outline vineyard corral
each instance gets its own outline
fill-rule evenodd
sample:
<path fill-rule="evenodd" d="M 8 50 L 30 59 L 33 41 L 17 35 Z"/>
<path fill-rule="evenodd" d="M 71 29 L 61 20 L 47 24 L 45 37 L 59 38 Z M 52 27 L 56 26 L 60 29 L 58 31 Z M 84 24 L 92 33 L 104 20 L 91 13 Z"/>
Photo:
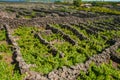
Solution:
<path fill-rule="evenodd" d="M 92 12 L 80 11 L 71 9 L 70 5 L 65 6 L 61 5 L 58 6 L 54 4 L 54 6 L 50 8 L 53 4 L 48 4 L 50 5 L 42 4 L 40 7 L 37 3 L 32 5 L 26 4 L 30 6 L 28 8 L 23 4 L 21 2 L 22 7 L 20 6 L 16 6 L 12 3 L 8 6 L 0 6 L 0 63 L 0 79 L 3 80 L 60 80 L 104 80 L 120 80 L 120 18 L 119 14 L 114 13 L 110 14 L 102 14 L 98 12 Z M 66 11 L 62 11 L 64 7 Z M 62 9 L 57 8 L 63 8 Z"/>

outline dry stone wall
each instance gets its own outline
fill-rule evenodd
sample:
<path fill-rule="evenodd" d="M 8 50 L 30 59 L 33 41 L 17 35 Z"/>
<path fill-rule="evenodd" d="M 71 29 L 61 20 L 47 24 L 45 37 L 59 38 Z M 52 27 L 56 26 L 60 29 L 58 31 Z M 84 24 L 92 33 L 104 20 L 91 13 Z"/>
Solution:
<path fill-rule="evenodd" d="M 76 43 L 72 38 L 69 38 L 71 37 L 60 30 L 49 25 L 48 26 L 47 24 L 46 29 L 48 29 L 52 30 L 53 33 L 60 33 L 66 41 L 67 41 L 73 45 L 77 44 Z"/>
<path fill-rule="evenodd" d="M 21 74 L 26 74 L 25 80 L 29 80 L 27 79 L 32 80 L 49 80 L 43 76 L 42 76 L 38 73 L 33 71 L 29 71 L 31 70 L 28 68 L 33 67 L 35 66 L 31 64 L 27 64 L 24 60 L 20 51 L 20 48 L 16 42 L 14 37 L 12 35 L 11 30 L 9 26 L 5 24 L 4 27 L 7 33 L 7 37 L 9 41 L 10 44 L 12 44 L 13 58 L 13 59 L 16 63 L 16 65 L 17 65 L 19 69 Z"/>
<path fill-rule="evenodd" d="M 54 80 L 54 79 L 57 80 L 75 80 L 80 73 L 80 69 L 81 70 L 86 72 L 88 69 L 91 63 L 92 62 L 93 62 L 97 65 L 100 65 L 102 63 L 107 63 L 108 61 L 109 59 L 110 61 L 111 55 L 109 54 L 114 54 L 113 50 L 114 52 L 118 47 L 119 45 L 120 47 L 120 40 L 119 40 L 117 41 L 116 42 L 116 43 L 103 51 L 101 54 L 95 55 L 94 56 L 89 58 L 89 60 L 84 63 L 81 63 L 74 66 L 69 67 L 71 68 L 66 67 L 62 67 L 62 68 L 51 72 L 48 74 L 48 78 L 51 80 L 51 79 Z"/>
<path fill-rule="evenodd" d="M 35 37 L 39 37 L 38 38 L 42 44 L 47 45 L 45 46 L 49 46 L 48 47 L 51 51 L 54 57 L 58 52 L 61 59 L 62 58 L 64 57 L 64 53 L 63 53 L 59 51 L 52 45 L 47 41 L 41 37 L 43 36 L 40 35 L 40 32 L 39 34 L 37 33 L 35 33 Z"/>
<path fill-rule="evenodd" d="M 35 65 L 29 64 L 26 63 L 22 57 L 20 50 L 20 48 L 16 42 L 15 38 L 13 36 L 11 31 L 10 26 L 9 26 L 5 24 L 4 27 L 7 33 L 7 37 L 10 44 L 11 42 L 13 49 L 12 48 L 13 52 L 13 58 L 16 62 L 16 65 L 17 63 L 20 70 L 21 74 L 25 74 L 24 73 L 26 74 L 25 80 L 75 80 L 80 73 L 80 70 L 82 70 L 86 72 L 87 72 L 88 69 L 91 63 L 93 62 L 97 65 L 100 65 L 102 63 L 107 63 L 110 58 L 114 56 L 112 55 L 116 55 L 115 52 L 115 51 L 119 46 L 120 48 L 120 40 L 119 38 L 114 40 L 117 42 L 111 46 L 105 49 L 102 53 L 95 55 L 91 57 L 84 63 L 77 64 L 73 66 L 69 67 L 65 67 L 65 66 L 61 68 L 60 68 L 57 70 L 55 70 L 46 75 L 41 75 L 41 74 L 37 72 L 32 71 L 31 72 L 29 68 L 32 67 L 36 66 Z M 42 41 L 44 42 L 46 41 L 43 41 L 43 38 Z M 48 44 L 48 43 L 49 42 L 45 43 Z"/>
<path fill-rule="evenodd" d="M 48 24 L 77 24 L 77 25 L 81 23 L 84 23 L 88 21 L 102 20 L 108 18 L 106 19 L 111 18 L 116 18 L 117 17 L 119 21 L 120 19 L 118 16 L 105 16 L 93 18 L 80 18 L 72 16 L 62 17 L 57 17 L 47 16 L 49 17 L 45 17 L 30 19 L 19 19 L 13 18 L 15 19 L 7 18 L 0 18 L 0 24 L 7 24 L 12 28 L 16 28 L 20 26 L 33 26 L 44 27 Z"/>

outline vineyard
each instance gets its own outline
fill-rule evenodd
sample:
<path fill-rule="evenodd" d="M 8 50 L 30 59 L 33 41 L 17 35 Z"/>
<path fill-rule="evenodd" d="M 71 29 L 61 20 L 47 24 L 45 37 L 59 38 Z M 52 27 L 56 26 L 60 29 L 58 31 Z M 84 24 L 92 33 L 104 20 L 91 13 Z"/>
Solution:
<path fill-rule="evenodd" d="M 19 19 L 18 17 L 18 13 L 15 18 L 8 18 L 1 16 L 0 21 L 1 26 L 0 27 L 0 72 L 1 80 L 119 80 L 120 78 L 120 16 L 118 15 L 100 15 L 100 13 L 94 13 L 91 17 L 89 13 L 88 14 L 76 12 L 78 14 L 84 15 L 83 17 L 79 16 L 79 17 L 75 14 L 66 14 L 66 12 L 56 11 L 51 11 L 47 10 L 31 9 L 35 12 L 33 12 L 28 16 L 24 15 L 24 17 L 22 20 L 23 15 L 22 12 L 20 16 L 20 10 L 26 10 L 23 8 L 19 9 L 10 7 L 6 7 L 5 10 L 7 10 L 13 13 L 17 13 L 16 11 L 18 11 L 19 15 Z M 57 15 L 59 17 L 54 17 L 48 14 L 53 14 L 53 13 Z M 39 16 L 34 14 L 39 12 L 41 13 L 39 17 L 40 18 L 35 18 Z M 27 14 L 31 12 L 26 12 L 22 11 Z M 62 15 L 58 14 L 61 13 Z"/>

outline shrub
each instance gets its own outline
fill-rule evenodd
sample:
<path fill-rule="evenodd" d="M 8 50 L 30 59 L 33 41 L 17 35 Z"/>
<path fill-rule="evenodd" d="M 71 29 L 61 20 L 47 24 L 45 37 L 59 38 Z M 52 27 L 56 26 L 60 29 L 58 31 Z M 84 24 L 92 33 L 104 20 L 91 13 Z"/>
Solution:
<path fill-rule="evenodd" d="M 81 0 L 74 0 L 73 3 L 73 5 L 77 6 L 78 8 L 82 2 Z"/>

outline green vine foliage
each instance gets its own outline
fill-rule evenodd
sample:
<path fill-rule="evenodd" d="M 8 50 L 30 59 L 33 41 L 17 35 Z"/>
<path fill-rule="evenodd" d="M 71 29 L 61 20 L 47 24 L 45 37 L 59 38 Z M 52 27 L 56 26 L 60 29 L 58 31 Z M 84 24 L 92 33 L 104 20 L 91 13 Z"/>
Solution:
<path fill-rule="evenodd" d="M 22 75 L 18 72 L 20 71 L 16 69 L 15 71 L 15 65 L 13 65 L 12 66 L 11 61 L 7 61 L 12 57 L 11 45 L 8 45 L 7 41 L 6 43 L 6 31 L 4 30 L 0 30 L 0 80 L 22 80 L 23 79 L 23 75 Z"/>
<path fill-rule="evenodd" d="M 5 30 L 0 30 L 0 41 L 6 40 L 6 35 Z"/>
<path fill-rule="evenodd" d="M 87 73 L 86 73 L 82 71 L 80 71 L 80 74 L 78 78 L 76 79 L 79 80 L 119 80 L 120 78 L 120 70 L 113 67 L 112 64 L 105 64 L 105 63 L 99 66 L 94 65 L 96 64 L 92 64 L 90 68 L 89 68 Z"/>
<path fill-rule="evenodd" d="M 15 67 L 14 65 L 7 64 L 5 61 L 1 60 L 0 61 L 0 79 L 3 80 L 23 80 L 23 77 L 25 76 L 20 75 L 18 71 L 13 71 Z"/>
<path fill-rule="evenodd" d="M 59 41 L 52 44 L 52 45 L 64 54 L 64 56 L 63 58 L 59 58 L 59 53 L 55 56 L 53 56 L 51 50 L 46 46 L 40 42 L 38 38 L 34 37 L 33 30 L 39 33 L 41 32 L 39 31 L 43 31 L 43 29 L 41 30 L 35 27 L 19 27 L 19 28 L 15 30 L 13 35 L 18 37 L 19 38 L 17 41 L 21 49 L 21 52 L 24 59 L 28 64 L 34 64 L 37 66 L 30 69 L 39 72 L 43 74 L 46 74 L 55 69 L 59 68 L 63 66 L 68 66 L 74 65 L 77 63 L 81 63 L 85 61 L 90 57 L 96 54 L 98 54 L 102 52 L 105 48 L 110 46 L 111 45 L 107 43 L 107 40 L 113 39 L 115 35 L 116 36 L 119 37 L 120 33 L 120 31 L 110 30 L 112 31 L 107 30 L 100 32 L 99 31 L 97 35 L 90 34 L 89 35 L 85 29 L 80 29 L 79 26 L 73 26 L 75 25 L 71 26 L 76 29 L 82 34 L 88 38 L 90 40 L 79 40 L 79 38 L 70 30 L 65 28 L 61 28 L 60 25 L 56 24 L 52 24 L 52 26 L 60 30 L 71 37 L 73 39 L 77 42 L 77 45 L 74 45 L 74 46 L 67 41 L 63 39 L 62 35 L 61 35 L 58 33 L 52 33 L 48 35 L 44 34 L 44 31 L 41 35 L 43 38 L 49 42 L 51 42 L 56 40 Z M 106 39 L 103 39 L 102 36 L 106 36 Z M 89 29 L 89 27 L 84 25 L 86 27 Z M 90 23 L 88 23 L 92 25 L 94 24 Z M 62 42 L 59 42 L 60 41 Z"/>
<path fill-rule="evenodd" d="M 102 13 L 115 15 L 120 15 L 120 11 L 116 10 L 108 9 L 110 8 L 100 7 L 93 7 L 95 6 L 89 8 L 83 7 L 70 7 L 71 9 L 82 10 L 87 12 L 91 11 L 89 12 L 99 13 L 101 13 L 104 14 Z"/>

